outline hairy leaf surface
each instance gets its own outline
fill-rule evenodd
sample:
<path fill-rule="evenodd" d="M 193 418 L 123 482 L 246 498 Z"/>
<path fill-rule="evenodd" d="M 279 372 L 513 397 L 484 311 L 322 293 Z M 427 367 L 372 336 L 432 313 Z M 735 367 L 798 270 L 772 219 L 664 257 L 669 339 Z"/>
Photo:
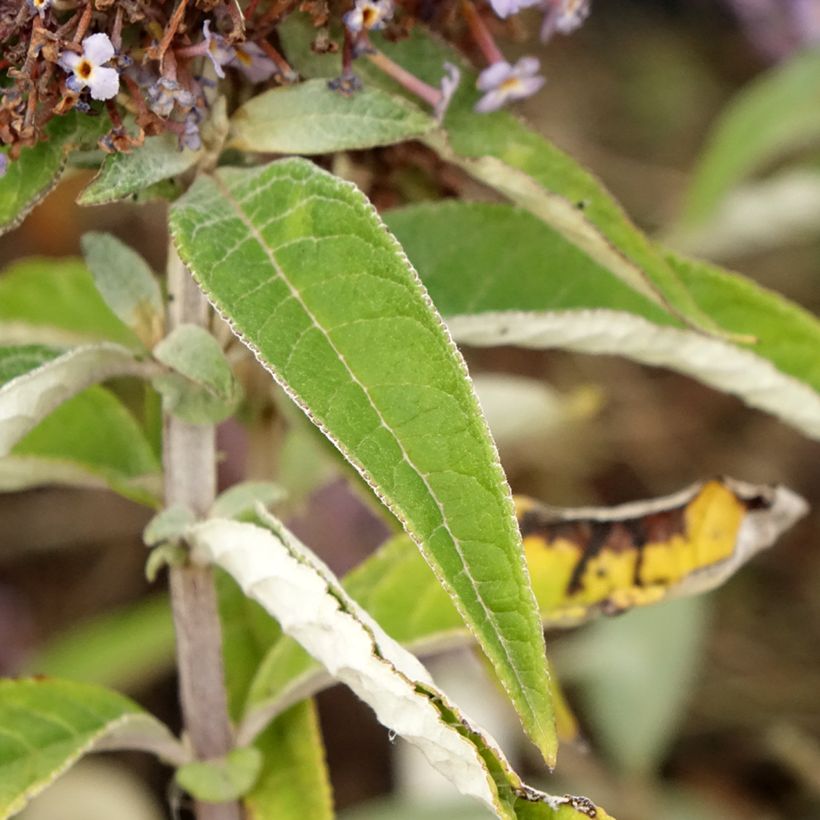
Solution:
<path fill-rule="evenodd" d="M 122 403 L 108 390 L 98 386 L 90 388 L 59 406 L 16 444 L 9 455 L 0 459 L 0 491 L 11 491 L 50 484 L 64 484 L 108 488 L 138 502 L 154 506 L 160 504 L 161 488 L 161 469 L 159 461 L 139 424 Z"/>
<path fill-rule="evenodd" d="M 0 680 L 0 814 L 4 818 L 21 811 L 29 800 L 49 785 L 84 754 L 104 749 L 140 749 L 153 752 L 172 762 L 183 762 L 185 753 L 166 727 L 124 696 L 96 686 L 53 679 L 23 679 L 19 680 Z"/>
<path fill-rule="evenodd" d="M 524 786 L 490 736 L 474 725 L 436 689 L 427 671 L 415 657 L 399 646 L 347 595 L 330 571 L 273 517 L 259 511 L 266 527 L 216 518 L 192 526 L 187 533 L 196 560 L 216 563 L 230 573 L 244 590 L 278 620 L 283 630 L 304 645 L 334 676 L 349 686 L 373 708 L 382 723 L 418 747 L 430 763 L 464 794 L 480 800 L 500 818 L 535 817 L 608 817 L 605 812 L 582 798 L 555 798 Z"/>
<path fill-rule="evenodd" d="M 320 154 L 385 145 L 419 137 L 435 127 L 435 121 L 402 97 L 374 88 L 369 88 L 350 96 L 330 89 L 324 80 L 318 79 L 272 89 L 251 99 L 238 110 L 232 119 L 230 145 L 241 150 L 270 153 Z"/>
<path fill-rule="evenodd" d="M 180 254 L 207 295 L 260 360 L 370 484 L 418 544 L 495 667 L 534 742 L 549 761 L 555 756 L 555 737 L 541 630 L 525 567 L 508 487 L 462 360 L 404 254 L 360 192 L 303 160 L 287 160 L 251 170 L 221 169 L 211 178 L 201 178 L 172 209 L 172 228 Z"/>
<path fill-rule="evenodd" d="M 7 455 L 16 443 L 52 411 L 65 401 L 92 385 L 115 376 L 140 375 L 145 367 L 126 348 L 108 343 L 75 348 L 66 352 L 42 346 L 0 347 L 0 457 Z"/>
<path fill-rule="evenodd" d="M 72 151 L 82 147 L 91 147 L 108 126 L 107 118 L 103 116 L 89 116 L 75 111 L 63 116 L 54 117 L 46 128 L 47 140 L 42 140 L 32 147 L 23 148 L 19 158 L 9 162 L 7 171 L 0 179 L 0 234 L 14 228 L 53 188 L 58 182 L 67 158 Z"/>

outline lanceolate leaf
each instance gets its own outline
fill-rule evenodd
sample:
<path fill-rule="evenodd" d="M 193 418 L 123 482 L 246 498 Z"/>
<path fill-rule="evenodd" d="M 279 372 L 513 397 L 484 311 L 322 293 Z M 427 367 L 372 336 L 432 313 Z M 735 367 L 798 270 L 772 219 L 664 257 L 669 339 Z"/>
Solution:
<path fill-rule="evenodd" d="M 490 736 L 470 723 L 434 686 L 427 670 L 409 653 L 402 649 L 348 596 L 329 571 L 277 521 L 260 510 L 267 527 L 215 518 L 191 527 L 187 535 L 195 560 L 213 562 L 232 574 L 247 595 L 255 599 L 278 620 L 283 630 L 304 645 L 334 676 L 349 686 L 373 708 L 382 723 L 417 746 L 434 766 L 464 794 L 479 799 L 500 818 L 534 817 L 607 817 L 606 813 L 581 798 L 553 798 L 524 786 Z M 576 814 L 560 814 L 572 806 Z"/>
<path fill-rule="evenodd" d="M 87 268 L 79 260 L 36 257 L 19 261 L 5 268 L 0 276 L 0 344 L 18 344 L 37 343 L 66 345 L 105 339 L 129 346 L 137 345 L 138 341 L 130 330 L 124 326 L 102 299 Z"/>
<path fill-rule="evenodd" d="M 606 509 L 553 509 L 524 498 L 517 498 L 518 516 L 543 623 L 546 628 L 564 628 L 604 613 L 609 614 L 671 598 L 703 592 L 720 584 L 760 549 L 767 548 L 806 511 L 805 502 L 787 489 L 750 485 L 728 479 L 700 484 L 673 496 Z M 391 636 L 416 653 L 429 653 L 465 644 L 470 638 L 446 595 L 436 588 L 406 536 L 394 538 L 344 579 L 345 589 Z M 326 686 L 330 680 L 296 643 L 285 638 L 274 645 L 259 668 L 251 689 L 242 732 L 251 734 L 289 704 Z"/>
<path fill-rule="evenodd" d="M 304 160 L 287 160 L 251 170 L 218 170 L 213 178 L 201 178 L 172 209 L 172 228 L 180 254 L 204 290 L 237 333 L 397 515 L 433 567 L 498 672 L 527 729 L 548 760 L 554 759 L 555 741 L 541 631 L 522 556 L 510 495 L 491 438 L 468 380 L 464 364 L 397 243 L 384 228 L 369 202 L 351 185 L 330 176 Z"/>
<path fill-rule="evenodd" d="M 161 495 L 161 466 L 142 429 L 132 415 L 112 393 L 98 386 L 88 389 L 57 408 L 16 444 L 9 456 L 0 459 L 0 492 L 48 484 L 64 484 L 106 487 L 134 500 L 154 506 L 159 503 Z"/>
<path fill-rule="evenodd" d="M 64 352 L 50 348 L 32 346 L 20 347 L 0 347 L 0 457 L 7 455 L 16 442 L 53 410 L 65 401 L 90 386 L 114 376 L 142 375 L 146 366 L 136 359 L 129 350 L 114 344 L 102 343 L 80 347 Z"/>
<path fill-rule="evenodd" d="M 105 749 L 140 749 L 153 752 L 173 763 L 183 763 L 187 754 L 164 726 L 131 701 L 117 693 L 95 686 L 53 679 L 33 680 L 0 680 L 0 817 L 8 817 L 22 810 L 28 801 L 45 788 L 84 754 Z"/>
<path fill-rule="evenodd" d="M 254 97 L 240 108 L 232 118 L 230 145 L 241 150 L 269 153 L 319 154 L 385 145 L 419 137 L 435 127 L 435 120 L 404 99 L 375 88 L 369 88 L 351 96 L 330 89 L 324 80 L 313 80 L 293 85 L 276 88 Z"/>
<path fill-rule="evenodd" d="M 177 136 L 169 134 L 147 138 L 144 145 L 128 153 L 117 152 L 106 157 L 97 176 L 83 191 L 77 199 L 80 205 L 96 205 L 123 199 L 138 194 L 153 185 L 185 173 L 199 161 L 201 153 L 179 148 Z"/>
<path fill-rule="evenodd" d="M 10 162 L 4 176 L 0 177 L 0 234 L 18 225 L 32 208 L 48 194 L 58 181 L 68 155 L 77 148 L 91 147 L 109 125 L 106 116 L 91 116 L 74 111 L 66 115 L 54 118 L 46 128 L 48 139 L 40 141 L 36 146 L 23 149 L 19 158 Z"/>
<path fill-rule="evenodd" d="M 688 328 L 627 287 L 528 214 L 511 206 L 454 203 L 416 206 L 389 213 L 386 218 L 421 273 L 433 299 L 458 341 L 479 346 L 511 344 L 540 348 L 560 347 L 581 352 L 626 356 L 646 364 L 659 365 L 682 372 L 723 391 L 735 394 L 752 406 L 771 412 L 814 438 L 820 437 L 820 322 L 798 306 L 740 276 L 709 265 L 667 254 L 666 259 L 704 312 L 729 331 L 754 338 L 757 343 L 746 345 L 708 336 Z"/>
<path fill-rule="evenodd" d="M 706 221 L 726 194 L 748 175 L 780 159 L 786 154 L 813 145 L 820 145 L 820 55 L 816 49 L 805 49 L 788 62 L 767 72 L 743 90 L 724 111 L 710 136 L 697 168 L 685 202 L 683 222 L 692 225 Z"/>

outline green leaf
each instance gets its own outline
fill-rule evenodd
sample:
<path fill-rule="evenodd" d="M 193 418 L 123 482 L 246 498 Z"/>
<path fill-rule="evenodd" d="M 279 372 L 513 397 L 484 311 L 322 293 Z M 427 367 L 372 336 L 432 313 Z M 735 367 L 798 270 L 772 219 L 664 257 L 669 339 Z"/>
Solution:
<path fill-rule="evenodd" d="M 166 595 L 151 597 L 115 611 L 105 613 L 85 622 L 78 623 L 49 641 L 27 665 L 28 672 L 55 677 L 71 676 L 75 681 L 131 691 L 136 691 L 173 671 L 175 642 L 170 605 Z"/>
<path fill-rule="evenodd" d="M 162 394 L 165 411 L 193 424 L 212 424 L 220 422 L 232 414 L 241 396 L 240 388 L 217 340 L 204 328 L 188 324 L 177 327 L 154 348 L 154 357 L 174 371 L 156 376 L 153 380 L 154 387 Z"/>
<path fill-rule="evenodd" d="M 195 166 L 203 153 L 179 148 L 177 136 L 167 133 L 159 136 L 148 137 L 142 146 L 128 153 L 118 152 L 107 156 L 94 180 L 82 192 L 77 200 L 80 205 L 98 205 L 123 199 L 141 194 L 145 189 L 183 174 Z"/>
<path fill-rule="evenodd" d="M 145 367 L 129 350 L 114 344 L 103 343 L 75 348 L 66 352 L 40 346 L 0 347 L 0 457 L 7 455 L 15 444 L 60 404 L 94 384 L 116 376 L 144 375 Z"/>
<path fill-rule="evenodd" d="M 209 513 L 209 517 L 233 518 L 239 520 L 244 520 L 253 514 L 258 505 L 268 508 L 283 501 L 286 497 L 286 493 L 278 483 L 264 481 L 248 481 L 238 483 L 220 494 L 214 502 Z"/>
<path fill-rule="evenodd" d="M 189 763 L 177 770 L 175 777 L 177 784 L 194 797 L 207 802 L 220 803 L 234 801 L 242 797 L 252 789 L 260 773 L 263 760 L 261 752 L 254 747 L 234 748 L 222 759 L 210 761 L 197 761 Z"/>
<path fill-rule="evenodd" d="M 415 657 L 399 646 L 348 596 L 331 572 L 276 519 L 260 511 L 262 526 L 214 518 L 190 527 L 187 538 L 195 561 L 216 564 L 230 573 L 247 595 L 260 603 L 281 625 L 283 630 L 301 643 L 336 676 L 373 708 L 380 722 L 415 745 L 460 792 L 481 801 L 500 818 L 536 817 L 563 818 L 566 809 L 582 806 L 590 817 L 608 818 L 607 814 L 582 798 L 552 797 L 524 785 L 492 738 L 460 712 L 433 683 L 428 672 Z"/>
<path fill-rule="evenodd" d="M 684 206 L 683 222 L 690 225 L 703 223 L 710 217 L 726 194 L 743 179 L 788 154 L 804 147 L 820 144 L 820 53 L 814 49 L 805 49 L 787 62 L 768 71 L 740 92 L 723 112 L 712 132 L 696 169 Z"/>
<path fill-rule="evenodd" d="M 250 170 L 221 169 L 211 178 L 202 178 L 172 207 L 172 229 L 179 252 L 206 294 L 248 346 L 370 484 L 418 544 L 496 668 L 526 728 L 548 761 L 555 757 L 555 737 L 541 631 L 525 568 L 509 490 L 462 360 L 395 240 L 387 233 L 370 203 L 354 188 L 303 160 L 293 159 Z"/>
<path fill-rule="evenodd" d="M 696 485 L 671 497 L 606 509 L 562 509 L 545 507 L 522 497 L 516 501 L 533 586 L 545 628 L 565 628 L 601 614 L 651 604 L 668 597 L 697 594 L 716 587 L 759 550 L 767 547 L 807 511 L 805 502 L 786 488 L 748 485 L 728 479 Z M 345 590 L 396 640 L 415 653 L 430 653 L 468 644 L 470 637 L 448 597 L 441 591 L 405 535 L 390 540 L 344 579 Z M 251 687 L 239 737 L 250 738 L 276 713 L 327 685 L 329 680 L 295 641 L 283 639 L 275 643 L 260 665 Z M 655 578 L 653 583 L 636 584 L 634 566 L 640 549 L 629 550 L 622 540 L 616 561 L 606 546 L 608 534 L 626 519 L 637 532 L 644 528 L 643 517 L 651 512 L 659 523 L 661 511 L 668 511 L 670 528 L 681 514 L 688 523 L 687 536 L 673 543 L 670 565 L 693 568 L 677 577 Z M 595 529 L 602 541 L 567 540 L 568 527 L 579 534 Z M 697 521 L 711 521 L 711 529 L 704 534 Z M 718 550 L 712 542 L 719 532 L 723 541 Z M 577 567 L 585 570 L 578 574 L 577 589 L 572 580 Z M 693 561 L 692 554 L 701 556 L 701 562 Z"/>
<path fill-rule="evenodd" d="M 146 347 L 152 348 L 161 338 L 164 321 L 164 304 L 159 285 L 150 268 L 142 257 L 111 234 L 92 232 L 83 235 L 81 243 L 86 262 L 99 292 L 114 314 L 126 325 L 131 328 Z"/>
<path fill-rule="evenodd" d="M 242 106 L 232 118 L 230 146 L 245 151 L 311 155 L 386 145 L 420 137 L 435 126 L 435 121 L 404 99 L 374 88 L 369 88 L 350 96 L 330 89 L 324 80 L 312 80 L 289 86 L 274 88 L 253 98 Z"/>
<path fill-rule="evenodd" d="M 303 701 L 275 719 L 253 743 L 262 752 L 264 759 L 261 772 L 255 786 L 245 798 L 244 805 L 248 816 L 254 820 L 332 820 L 334 816 L 332 794 L 316 707 L 312 701 Z"/>
<path fill-rule="evenodd" d="M 443 128 L 429 133 L 422 140 L 446 159 L 531 212 L 636 291 L 691 324 L 716 329 L 707 317 L 703 316 L 659 250 L 637 229 L 614 199 L 593 176 L 555 146 L 510 113 L 502 111 L 486 114 L 475 113 L 473 107 L 481 95 L 475 86 L 477 73 L 456 51 L 417 27 L 409 37 L 393 44 L 377 37 L 378 46 L 394 61 L 428 83 L 438 86 L 446 62 L 460 66 L 461 83 L 448 109 Z M 292 36 L 296 26 L 282 29 L 284 50 L 291 64 L 301 71 L 305 36 Z M 375 67 L 360 59 L 357 68 L 365 77 L 365 82 L 401 94 L 402 90 Z"/>
<path fill-rule="evenodd" d="M 659 310 L 527 213 L 509 206 L 473 203 L 442 203 L 416 206 L 388 213 L 385 220 L 401 241 L 457 341 L 478 346 L 515 344 L 535 348 L 559 347 L 579 352 L 626 356 L 643 363 L 675 369 L 720 390 L 736 395 L 752 406 L 770 412 L 816 439 L 820 435 L 820 321 L 798 306 L 734 273 L 668 253 L 664 256 L 702 311 L 732 333 L 756 338 L 754 345 L 742 345 L 700 334 Z"/>
<path fill-rule="evenodd" d="M 197 518 L 192 510 L 182 504 L 175 504 L 170 507 L 163 509 L 149 521 L 143 531 L 143 541 L 147 547 L 156 547 L 165 543 L 181 541 L 185 531 Z"/>
<path fill-rule="evenodd" d="M 0 343 L 18 344 L 42 342 L 48 344 L 73 344 L 104 339 L 128 346 L 139 344 L 134 336 L 110 310 L 96 289 L 89 271 L 78 260 L 37 257 L 19 261 L 5 268 L 0 275 Z"/>
<path fill-rule="evenodd" d="M 7 817 L 22 810 L 29 800 L 49 785 L 84 754 L 103 749 L 140 749 L 153 752 L 168 760 L 181 763 L 185 760 L 185 752 L 164 726 L 124 696 L 100 687 L 67 681 L 47 680 L 0 680 L 0 816 Z"/>
<path fill-rule="evenodd" d="M 262 659 L 268 650 L 281 636 L 281 631 L 277 624 L 259 604 L 247 597 L 227 573 L 218 572 L 216 578 L 220 620 L 222 628 L 222 645 L 229 709 L 232 719 L 239 720 L 250 684 Z"/>
<path fill-rule="evenodd" d="M 54 117 L 46 128 L 47 139 L 40 141 L 33 147 L 23 149 L 18 159 L 10 162 L 4 176 L 0 177 L 0 234 L 17 226 L 25 217 L 57 184 L 69 153 L 79 148 L 92 146 L 109 126 L 107 116 L 91 116 L 73 111 L 66 115 Z"/>
<path fill-rule="evenodd" d="M 138 502 L 156 506 L 161 497 L 161 466 L 144 432 L 131 414 L 113 394 L 101 387 L 91 387 L 58 407 L 17 443 L 7 458 L 0 458 L 0 490 L 6 491 L 47 484 L 61 483 L 106 487 Z"/>

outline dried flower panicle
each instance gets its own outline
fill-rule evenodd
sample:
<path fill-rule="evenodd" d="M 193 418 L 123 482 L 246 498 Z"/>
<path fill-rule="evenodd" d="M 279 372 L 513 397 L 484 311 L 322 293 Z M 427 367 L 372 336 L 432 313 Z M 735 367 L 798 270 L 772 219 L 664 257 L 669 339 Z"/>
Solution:
<path fill-rule="evenodd" d="M 590 8 L 587 0 L 367 0 L 111 0 L 0 0 L 0 142 L 8 148 L 0 154 L 0 177 L 23 149 L 47 138 L 49 121 L 73 110 L 84 116 L 106 118 L 109 128 L 98 144 L 106 151 L 129 151 L 148 135 L 173 133 L 182 147 L 201 147 L 200 124 L 206 119 L 218 85 L 291 83 L 299 79 L 278 50 L 276 27 L 292 12 L 308 13 L 317 28 L 317 48 L 343 53 L 343 73 L 334 86 L 349 94 L 361 86 L 353 71 L 354 61 L 365 56 L 429 104 L 441 118 L 460 82 L 460 73 L 453 65 L 441 66 L 441 87 L 429 86 L 374 50 L 369 33 L 383 29 L 389 39 L 403 36 L 417 22 L 438 27 L 444 35 L 462 36 L 463 20 L 489 63 L 480 75 L 479 88 L 484 94 L 476 109 L 485 112 L 535 92 L 543 83 L 536 59 L 527 57 L 510 66 L 493 40 L 487 21 L 494 16 L 499 22 L 522 11 L 539 8 L 544 14 L 544 31 L 567 33 L 582 23 Z M 342 24 L 343 40 L 336 43 L 329 33 L 334 17 Z"/>

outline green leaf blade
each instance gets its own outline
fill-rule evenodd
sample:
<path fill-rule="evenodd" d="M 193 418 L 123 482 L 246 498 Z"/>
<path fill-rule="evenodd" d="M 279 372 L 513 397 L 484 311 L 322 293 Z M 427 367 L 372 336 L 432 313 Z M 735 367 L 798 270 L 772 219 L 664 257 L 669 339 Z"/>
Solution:
<path fill-rule="evenodd" d="M 555 739 L 540 625 L 525 569 L 509 491 L 461 359 L 397 244 L 383 227 L 371 206 L 355 189 L 301 160 L 285 160 L 254 171 L 220 170 L 214 179 L 201 179 L 172 209 L 172 228 L 181 257 L 237 333 L 370 484 L 415 538 L 498 670 L 530 734 L 550 761 L 554 755 Z"/>
<path fill-rule="evenodd" d="M 386 221 L 403 244 L 458 341 L 479 346 L 511 344 L 543 349 L 556 347 L 592 354 L 621 355 L 646 364 L 674 369 L 722 391 L 735 394 L 751 406 L 770 412 L 813 438 L 820 438 L 820 371 L 816 352 L 820 347 L 820 321 L 802 308 L 738 275 L 704 263 L 664 252 L 665 258 L 702 312 L 728 331 L 756 340 L 753 344 L 736 343 L 697 332 L 668 315 L 649 300 L 633 292 L 607 270 L 573 248 L 557 231 L 551 231 L 521 209 L 483 203 L 437 203 L 400 209 L 386 215 Z"/>
<path fill-rule="evenodd" d="M 329 88 L 326 81 L 319 79 L 273 89 L 253 98 L 238 110 L 232 120 L 230 145 L 240 150 L 270 153 L 319 154 L 381 146 L 419 137 L 430 131 L 435 125 L 433 118 L 424 114 L 420 109 L 401 98 L 375 88 L 368 88 L 349 96 Z"/>
<path fill-rule="evenodd" d="M 143 430 L 123 404 L 108 390 L 95 385 L 58 407 L 17 443 L 7 459 L 0 458 L 0 492 L 49 483 L 84 483 L 104 486 L 138 502 L 154 506 L 160 503 L 161 466 Z M 65 481 L 59 480 L 64 467 L 74 471 L 64 475 Z M 68 474 L 75 476 L 75 481 L 68 481 Z"/>
<path fill-rule="evenodd" d="M 154 751 L 170 759 L 183 760 L 184 754 L 165 727 L 124 696 L 100 687 L 66 681 L 29 679 L 25 680 L 0 680 L 0 816 L 7 817 L 21 810 L 29 800 L 46 787 L 84 754 L 97 748 L 140 748 Z"/>
<path fill-rule="evenodd" d="M 48 139 L 40 141 L 37 145 L 23 149 L 19 158 L 11 162 L 4 176 L 0 178 L 0 235 L 17 226 L 25 217 L 54 187 L 58 182 L 67 157 L 74 149 L 91 146 L 107 127 L 107 118 L 103 116 L 90 116 L 74 111 L 66 115 L 55 117 L 46 128 Z"/>

